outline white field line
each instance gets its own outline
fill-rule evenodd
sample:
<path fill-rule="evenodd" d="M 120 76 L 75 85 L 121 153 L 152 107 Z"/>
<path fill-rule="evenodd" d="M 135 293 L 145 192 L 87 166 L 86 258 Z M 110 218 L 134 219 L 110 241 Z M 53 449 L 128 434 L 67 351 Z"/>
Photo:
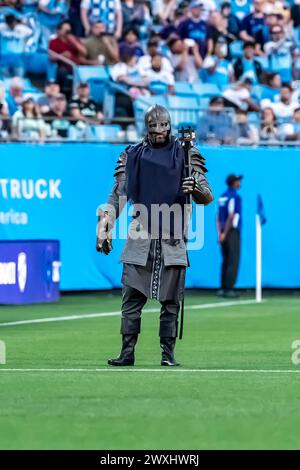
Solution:
<path fill-rule="evenodd" d="M 194 373 L 231 373 L 270 374 L 283 374 L 300 373 L 300 369 L 279 369 L 275 370 L 271 369 L 204 369 L 162 368 L 154 368 L 150 369 L 138 368 L 101 368 L 49 368 L 0 368 L 0 372 L 12 372 L 32 373 L 34 372 L 45 373 L 111 373 L 115 372 L 119 373 L 123 372 L 140 373 L 163 373 L 167 374 Z"/>
<path fill-rule="evenodd" d="M 53 317 L 25 320 L 16 321 L 0 323 L 0 327 L 15 326 L 19 325 L 34 324 L 46 323 L 64 321 L 79 320 L 84 319 L 106 317 L 119 316 L 121 311 L 114 311 L 112 312 L 92 313 L 88 314 L 68 315 L 70 316 Z M 215 308 L 230 307 L 232 306 L 254 304 L 257 303 L 256 300 L 243 300 L 239 301 L 228 301 L 212 303 L 185 306 L 185 310 L 195 310 Z M 158 308 L 150 308 L 143 310 L 143 313 L 155 313 L 161 310 Z"/>

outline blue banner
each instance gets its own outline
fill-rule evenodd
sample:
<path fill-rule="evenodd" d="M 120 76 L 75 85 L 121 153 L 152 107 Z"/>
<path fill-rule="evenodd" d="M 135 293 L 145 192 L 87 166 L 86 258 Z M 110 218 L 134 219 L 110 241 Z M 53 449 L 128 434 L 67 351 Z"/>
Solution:
<path fill-rule="evenodd" d="M 125 146 L 102 144 L 1 144 L 0 149 L 0 240 L 56 239 L 61 243 L 61 288 L 65 290 L 94 289 L 108 289 L 120 286 L 122 266 L 117 263 L 125 240 L 114 240 L 114 250 L 108 257 L 95 252 L 96 207 L 105 202 L 113 184 L 113 172 L 118 156 Z M 255 221 L 257 194 L 261 195 L 269 221 L 263 228 L 263 286 L 274 287 L 300 287 L 300 247 L 298 239 L 300 198 L 299 185 L 300 161 L 298 149 L 272 148 L 202 147 L 201 151 L 206 158 L 209 171 L 208 176 L 214 193 L 215 201 L 205 209 L 204 246 L 200 251 L 190 251 L 191 268 L 188 269 L 187 282 L 188 287 L 219 287 L 221 260 L 215 225 L 218 198 L 225 189 L 225 178 L 230 173 L 244 174 L 240 192 L 243 202 L 242 255 L 238 279 L 238 287 L 253 287 L 255 283 Z"/>
<path fill-rule="evenodd" d="M 24 304 L 29 303 L 52 302 L 57 301 L 59 297 L 60 264 L 59 259 L 59 241 L 0 241 L 0 304 Z"/>

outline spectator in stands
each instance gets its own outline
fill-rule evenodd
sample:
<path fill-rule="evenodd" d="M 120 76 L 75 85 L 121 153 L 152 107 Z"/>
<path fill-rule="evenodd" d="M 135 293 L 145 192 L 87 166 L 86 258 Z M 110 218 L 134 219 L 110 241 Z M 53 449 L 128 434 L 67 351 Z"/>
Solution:
<path fill-rule="evenodd" d="M 22 103 L 24 95 L 23 94 L 24 86 L 24 82 L 22 78 L 20 77 L 15 77 L 11 79 L 9 86 L 9 91 L 6 98 L 7 103 L 10 117 L 11 116 L 13 116 L 15 112 L 19 109 Z"/>
<path fill-rule="evenodd" d="M 91 29 L 91 25 L 95 22 L 103 22 L 106 26 L 106 31 L 110 34 L 114 35 L 116 39 L 120 39 L 122 35 L 123 22 L 122 17 L 122 9 L 120 0 L 82 0 L 81 5 L 81 18 L 84 29 L 87 37 L 90 33 Z"/>
<path fill-rule="evenodd" d="M 202 13 L 202 18 L 206 21 L 207 21 L 211 14 L 213 12 L 217 10 L 217 8 L 215 0 L 201 0 L 202 6 L 203 6 Z"/>
<path fill-rule="evenodd" d="M 234 107 L 235 109 L 239 108 L 243 110 L 250 111 L 259 111 L 260 107 L 251 97 L 251 92 L 253 85 L 252 79 L 246 78 L 242 82 L 238 82 L 234 83 L 229 87 L 223 91 L 222 95 L 224 99 L 225 106 L 230 107 Z"/>
<path fill-rule="evenodd" d="M 240 22 L 238 18 L 232 13 L 231 5 L 230 2 L 226 1 L 225 2 L 221 4 L 221 14 L 225 20 L 227 24 L 227 30 L 230 35 L 235 39 L 239 39 L 240 27 Z"/>
<path fill-rule="evenodd" d="M 46 38 L 49 38 L 51 34 L 55 33 L 58 26 L 67 16 L 69 6 L 67 0 L 39 0 L 38 4 L 39 12 L 38 18 L 42 27 L 43 32 Z"/>
<path fill-rule="evenodd" d="M 199 52 L 198 44 L 194 41 L 192 47 L 190 44 L 190 39 L 183 40 L 176 35 L 170 37 L 168 43 L 171 53 L 170 59 L 171 63 L 174 68 L 175 77 L 176 81 L 196 82 L 199 81 L 199 72 L 202 66 L 203 60 Z"/>
<path fill-rule="evenodd" d="M 259 143 L 259 138 L 258 129 L 252 124 L 248 123 L 248 116 L 247 111 L 242 110 L 237 108 L 236 113 L 236 143 L 239 145 L 253 145 Z"/>
<path fill-rule="evenodd" d="M 170 36 L 175 34 L 178 35 L 178 30 L 181 23 L 183 21 L 186 19 L 186 14 L 185 16 L 184 11 L 182 8 L 178 8 L 174 13 L 174 19 L 171 21 L 166 21 L 162 27 L 159 32 L 160 37 L 164 40 L 167 40 Z"/>
<path fill-rule="evenodd" d="M 0 140 L 2 141 L 6 140 L 5 141 L 9 139 L 10 131 L 10 121 L 7 115 L 3 110 L 3 105 L 4 104 L 0 103 Z"/>
<path fill-rule="evenodd" d="M 8 105 L 5 96 L 5 89 L 4 84 L 0 82 L 0 136 L 2 140 L 7 139 L 10 132 L 10 123 Z"/>
<path fill-rule="evenodd" d="M 113 66 L 110 71 L 111 78 L 116 82 L 126 85 L 128 93 L 134 98 L 140 95 L 149 95 L 148 85 L 148 81 L 142 77 L 137 65 L 137 57 L 131 52 L 121 57 L 121 61 Z M 120 106 L 127 109 L 130 114 L 127 115 L 132 117 L 133 113 L 132 103 L 128 103 L 129 97 L 120 93 L 119 92 L 117 100 L 118 102 L 122 102 Z M 125 102 L 125 105 L 122 103 Z"/>
<path fill-rule="evenodd" d="M 13 133 L 15 137 L 19 140 L 24 139 L 29 140 L 33 140 L 44 141 L 46 136 L 46 126 L 44 121 L 41 116 L 38 108 L 32 96 L 28 95 L 29 96 L 24 96 L 20 110 L 16 111 L 12 119 Z"/>
<path fill-rule="evenodd" d="M 234 127 L 233 120 L 230 114 L 224 110 L 223 100 L 222 97 L 213 97 L 210 101 L 208 112 L 200 119 L 198 129 L 196 134 L 200 142 L 205 142 L 212 145 L 225 144 L 230 144 L 234 143 L 235 139 Z"/>
<path fill-rule="evenodd" d="M 261 115 L 260 130 L 259 134 L 261 142 L 275 141 L 277 140 L 279 135 L 278 130 L 276 116 L 272 108 L 266 108 L 262 110 Z"/>
<path fill-rule="evenodd" d="M 134 28 L 129 28 L 124 34 L 124 39 L 119 45 L 119 49 L 120 55 L 123 55 L 127 53 L 132 51 L 135 56 L 140 57 L 144 55 L 144 52 L 139 42 L 139 36 L 138 31 Z"/>
<path fill-rule="evenodd" d="M 5 56 L 5 63 L 2 59 L 1 70 L 2 76 L 6 77 L 23 76 L 24 74 L 24 67 L 21 54 L 25 51 L 27 42 L 32 35 L 32 30 L 28 27 L 20 22 L 12 13 L 5 16 L 5 22 L 0 25 L 0 34 L 1 54 Z"/>
<path fill-rule="evenodd" d="M 208 32 L 208 25 L 207 21 L 203 19 L 204 13 L 204 4 L 203 0 L 193 0 L 190 4 L 190 8 L 189 17 L 185 20 L 181 22 L 178 28 L 178 32 L 180 36 L 184 39 L 188 38 L 196 41 L 199 47 L 200 54 L 204 58 L 207 52 Z"/>
<path fill-rule="evenodd" d="M 299 44 L 300 42 L 300 4 L 299 0 L 297 1 L 295 1 L 291 8 L 291 14 L 292 24 L 294 28 L 297 44 Z"/>
<path fill-rule="evenodd" d="M 271 14 L 265 15 L 265 26 L 260 29 L 254 34 L 255 44 L 255 51 L 256 55 L 258 55 L 265 56 L 264 47 L 267 42 L 271 40 L 271 33 L 270 33 L 273 26 L 279 25 L 282 23 L 283 19 L 281 16 L 274 13 L 269 13 Z"/>
<path fill-rule="evenodd" d="M 213 54 L 214 49 L 217 42 L 222 42 L 227 45 L 227 56 L 229 49 L 229 45 L 235 38 L 229 32 L 227 28 L 227 22 L 220 12 L 215 11 L 211 13 L 209 19 L 208 42 L 208 54 Z"/>
<path fill-rule="evenodd" d="M 68 16 L 74 36 L 79 37 L 84 37 L 85 33 L 81 19 L 81 1 L 83 0 L 69 0 L 69 14 Z"/>
<path fill-rule="evenodd" d="M 283 27 L 279 25 L 274 25 L 271 30 L 271 41 L 267 42 L 264 47 L 264 50 L 269 60 L 269 71 L 280 73 L 282 81 L 290 82 L 292 80 L 292 76 L 293 58 L 297 56 L 296 46 L 295 42 L 291 39 L 286 36 Z"/>
<path fill-rule="evenodd" d="M 141 76 L 138 70 L 137 65 L 137 57 L 131 52 L 122 56 L 120 62 L 111 67 L 110 71 L 110 75 L 113 81 L 120 82 L 131 85 L 135 84 L 140 80 Z"/>
<path fill-rule="evenodd" d="M 280 75 L 272 72 L 273 73 L 266 73 L 265 76 L 265 81 L 266 81 L 265 85 L 261 86 L 260 87 L 260 93 L 259 98 L 261 102 L 262 106 L 264 100 L 276 101 L 280 94 L 281 86 L 282 88 L 282 83 Z"/>
<path fill-rule="evenodd" d="M 128 95 L 120 92 L 115 94 L 116 103 L 115 104 L 115 115 L 123 117 L 133 117 L 134 113 L 133 112 L 132 97 L 134 97 L 145 94 L 149 94 L 145 81 L 142 81 L 140 73 L 137 66 L 137 57 L 131 53 L 121 57 L 121 61 L 113 66 L 110 71 L 110 73 L 112 80 L 127 87 L 126 90 L 131 96 Z"/>
<path fill-rule="evenodd" d="M 253 13 L 251 13 L 244 18 L 241 24 L 241 28 L 240 37 L 243 41 L 247 42 L 252 41 L 250 42 L 255 42 L 255 35 L 260 30 L 266 26 L 265 19 L 263 11 L 263 0 L 254 0 L 253 5 L 254 9 Z"/>
<path fill-rule="evenodd" d="M 72 104 L 72 109 L 78 108 L 80 113 L 80 117 L 82 121 L 101 123 L 103 123 L 104 117 L 101 108 L 90 96 L 90 86 L 86 83 L 80 83 L 77 89 L 77 95 L 73 97 L 72 102 L 71 100 L 70 107 Z"/>
<path fill-rule="evenodd" d="M 261 65 L 255 58 L 255 46 L 253 42 L 245 42 L 243 46 L 243 56 L 237 59 L 234 64 L 234 73 L 236 80 L 242 80 L 247 77 L 251 79 L 255 85 L 256 84 L 262 81 L 263 75 L 263 70 Z"/>
<path fill-rule="evenodd" d="M 298 34 L 299 30 L 300 22 L 300 4 L 299 0 L 297 1 L 296 1 L 292 4 L 290 14 L 291 14 L 291 18 L 293 25 L 294 29 L 295 27 Z"/>
<path fill-rule="evenodd" d="M 163 23 L 169 20 L 171 23 L 174 19 L 174 16 L 176 8 L 177 7 L 176 0 L 154 0 L 153 3 L 152 13 L 159 23 Z"/>
<path fill-rule="evenodd" d="M 54 81 L 50 81 L 46 83 L 44 90 L 44 94 L 40 96 L 37 100 L 37 104 L 42 114 L 44 114 L 50 111 L 50 103 L 53 97 L 60 94 L 60 88 L 59 84 Z"/>
<path fill-rule="evenodd" d="M 272 13 L 287 17 L 288 20 L 290 17 L 290 13 L 289 9 L 288 9 L 285 1 L 277 0 L 265 0 L 263 4 L 263 11 L 265 15 L 271 14 Z"/>
<path fill-rule="evenodd" d="M 143 36 L 148 32 L 147 29 L 151 22 L 150 10 L 147 4 L 144 0 L 123 0 L 122 3 L 123 27 L 123 33 L 129 29 L 133 28 L 139 32 Z"/>
<path fill-rule="evenodd" d="M 119 49 L 118 44 L 114 36 L 107 34 L 105 24 L 98 21 L 98 22 L 92 24 L 90 34 L 84 43 L 87 51 L 86 57 L 88 61 L 94 61 L 95 64 L 110 65 L 116 64 L 119 60 Z"/>
<path fill-rule="evenodd" d="M 299 141 L 300 139 L 300 109 L 299 107 L 294 110 L 293 119 L 293 121 L 282 125 L 280 131 L 281 138 L 286 141 L 294 142 L 295 141 Z"/>
<path fill-rule="evenodd" d="M 268 100 L 264 100 L 262 104 L 263 108 L 270 107 L 274 111 L 275 115 L 278 120 L 285 120 L 289 119 L 293 116 L 295 109 L 297 109 L 299 105 L 298 100 L 294 98 L 291 86 L 288 84 L 283 84 L 280 94 L 280 99 L 276 102 L 272 102 Z"/>
<path fill-rule="evenodd" d="M 83 141 L 87 139 L 88 135 L 89 125 L 83 117 L 80 110 L 78 105 L 72 101 L 69 107 L 70 117 L 70 126 L 68 130 L 68 136 L 69 140 L 74 141 Z"/>
<path fill-rule="evenodd" d="M 174 74 L 170 72 L 163 69 L 162 62 L 163 57 L 159 54 L 157 54 L 152 58 L 151 65 L 151 69 L 146 70 L 142 76 L 142 77 L 146 82 L 151 91 L 155 93 L 154 88 L 150 87 L 152 83 L 158 82 L 166 86 L 169 94 L 173 94 L 175 90 L 175 83 Z"/>
<path fill-rule="evenodd" d="M 6 7 L 14 8 L 19 11 L 22 9 L 22 1 L 20 0 L 2 0 L 1 2 L 1 6 L 8 6 Z"/>
<path fill-rule="evenodd" d="M 48 125 L 50 129 L 51 138 L 61 138 L 65 139 L 68 138 L 70 123 L 69 115 L 67 111 L 67 102 L 66 98 L 64 94 L 59 94 L 52 98 L 50 105 L 50 110 L 43 115 L 45 121 Z"/>
<path fill-rule="evenodd" d="M 86 56 L 86 49 L 82 42 L 72 34 L 71 30 L 71 26 L 69 21 L 65 21 L 60 24 L 58 28 L 56 37 L 50 41 L 49 46 L 49 50 L 59 55 L 77 65 L 84 64 L 84 56 Z M 52 60 L 58 63 L 58 65 L 66 65 L 65 61 L 59 59 L 54 56 Z"/>
<path fill-rule="evenodd" d="M 82 43 L 79 38 L 76 38 L 71 32 L 71 24 L 67 21 L 65 21 L 59 25 L 56 38 L 52 39 L 49 44 L 50 57 L 52 61 L 57 63 L 58 67 L 56 79 L 60 86 L 62 91 L 68 96 L 70 94 L 72 87 L 72 64 L 76 65 L 85 64 L 85 58 L 87 54 L 86 48 Z"/>
<path fill-rule="evenodd" d="M 221 89 L 225 86 L 227 86 L 233 81 L 234 77 L 233 72 L 233 68 L 231 62 L 226 59 L 228 48 L 227 44 L 223 42 L 217 42 L 215 48 L 214 55 L 207 55 L 203 62 L 203 67 L 201 73 L 202 81 L 215 84 Z"/>
<path fill-rule="evenodd" d="M 147 54 L 139 58 L 138 63 L 138 69 L 141 76 L 145 75 L 146 72 L 152 68 L 152 58 L 156 55 L 161 53 L 160 46 L 160 42 L 158 38 L 153 38 L 148 41 L 147 47 Z M 162 57 L 162 70 L 166 72 L 173 73 L 173 68 L 170 61 L 167 57 Z"/>

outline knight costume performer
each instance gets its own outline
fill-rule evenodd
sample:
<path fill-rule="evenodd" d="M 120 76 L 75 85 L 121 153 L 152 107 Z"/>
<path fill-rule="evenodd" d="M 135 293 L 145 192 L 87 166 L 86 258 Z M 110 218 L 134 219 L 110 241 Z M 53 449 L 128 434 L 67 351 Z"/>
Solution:
<path fill-rule="evenodd" d="M 172 136 L 170 115 L 164 107 L 156 105 L 148 109 L 145 115 L 146 136 L 141 143 L 127 147 L 120 155 L 114 175 L 115 182 L 104 211 L 99 216 L 96 250 L 108 255 L 111 250 L 111 231 L 124 206 L 126 198 L 133 204 L 134 214 L 130 225 L 127 239 L 120 260 L 123 264 L 122 285 L 122 310 L 121 323 L 122 345 L 121 353 L 117 358 L 108 360 L 108 364 L 114 366 L 133 366 L 135 361 L 135 348 L 141 328 L 141 316 L 142 310 L 148 299 L 157 299 L 161 305 L 159 334 L 162 353 L 161 366 L 179 366 L 174 357 L 174 351 L 178 330 L 178 320 L 180 305 L 184 292 L 186 267 L 188 266 L 187 247 L 187 225 L 185 217 L 175 228 L 176 220 L 166 225 L 160 216 L 155 217 L 151 211 L 151 207 L 177 207 L 185 213 L 187 197 L 192 197 L 196 204 L 208 205 L 213 199 L 211 190 L 206 175 L 205 160 L 193 145 L 189 150 L 191 176 L 187 176 L 183 146 L 179 139 Z M 175 211 L 174 219 L 178 219 Z"/>

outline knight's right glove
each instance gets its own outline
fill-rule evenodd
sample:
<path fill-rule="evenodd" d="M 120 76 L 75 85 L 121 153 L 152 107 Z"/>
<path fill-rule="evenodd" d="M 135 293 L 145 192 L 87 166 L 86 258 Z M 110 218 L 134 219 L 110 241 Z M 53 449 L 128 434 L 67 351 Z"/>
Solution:
<path fill-rule="evenodd" d="M 109 217 L 107 213 L 99 210 L 98 215 L 97 238 L 96 243 L 96 250 L 101 253 L 108 255 L 113 248 L 112 243 L 111 225 L 109 222 Z"/>

